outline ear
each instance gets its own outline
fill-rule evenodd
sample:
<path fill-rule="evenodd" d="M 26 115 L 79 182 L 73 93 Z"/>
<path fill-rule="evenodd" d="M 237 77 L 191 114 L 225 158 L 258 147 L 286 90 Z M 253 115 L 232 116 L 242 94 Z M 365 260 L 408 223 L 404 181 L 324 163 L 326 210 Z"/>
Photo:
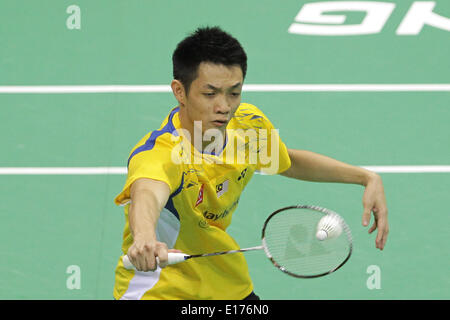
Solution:
<path fill-rule="evenodd" d="M 171 87 L 174 95 L 178 102 L 180 106 L 184 106 L 185 105 L 186 97 L 185 90 L 183 85 L 179 80 L 175 80 L 175 78 L 171 83 Z"/>

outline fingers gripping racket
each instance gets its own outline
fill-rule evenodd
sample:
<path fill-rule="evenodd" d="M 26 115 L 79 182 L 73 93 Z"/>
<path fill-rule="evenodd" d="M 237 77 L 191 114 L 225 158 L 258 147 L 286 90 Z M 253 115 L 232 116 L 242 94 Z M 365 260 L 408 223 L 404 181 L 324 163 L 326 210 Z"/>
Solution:
<path fill-rule="evenodd" d="M 263 250 L 273 265 L 288 275 L 300 278 L 313 278 L 327 275 L 341 268 L 350 258 L 352 251 L 352 238 L 350 229 L 342 217 L 328 209 L 316 206 L 302 205 L 281 208 L 272 213 L 266 220 L 262 229 L 262 245 L 242 249 L 202 254 L 190 255 L 183 253 L 168 253 L 168 265 L 179 263 L 194 258 L 214 256 L 256 250 Z M 126 254 L 123 258 L 124 267 L 128 269 L 135 269 Z"/>

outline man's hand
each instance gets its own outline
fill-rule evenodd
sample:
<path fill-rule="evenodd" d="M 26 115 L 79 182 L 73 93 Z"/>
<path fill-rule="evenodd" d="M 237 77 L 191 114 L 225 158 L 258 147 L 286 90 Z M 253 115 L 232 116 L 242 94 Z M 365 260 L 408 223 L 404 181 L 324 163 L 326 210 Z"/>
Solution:
<path fill-rule="evenodd" d="M 389 231 L 388 220 L 388 213 L 384 190 L 383 184 L 380 176 L 376 174 L 372 174 L 366 183 L 363 198 L 363 203 L 364 211 L 362 217 L 362 222 L 363 226 L 369 226 L 372 211 L 374 216 L 374 222 L 369 231 L 370 234 L 378 228 L 378 231 L 375 242 L 376 248 L 383 250 L 386 243 Z"/>
<path fill-rule="evenodd" d="M 127 254 L 129 258 L 131 263 L 135 266 L 138 271 L 155 271 L 158 265 L 156 261 L 157 256 L 159 260 L 159 266 L 163 268 L 167 266 L 168 256 L 168 249 L 166 244 L 162 242 L 158 242 L 153 236 L 147 236 L 149 235 L 141 236 L 137 235 L 134 239 L 132 246 L 128 250 Z"/>

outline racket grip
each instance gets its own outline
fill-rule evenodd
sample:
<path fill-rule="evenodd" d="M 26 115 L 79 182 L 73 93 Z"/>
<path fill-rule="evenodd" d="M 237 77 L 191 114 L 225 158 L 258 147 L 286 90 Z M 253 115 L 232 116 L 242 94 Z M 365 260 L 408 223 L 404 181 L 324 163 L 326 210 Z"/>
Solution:
<path fill-rule="evenodd" d="M 127 255 L 124 255 L 122 258 L 122 260 L 124 268 L 128 269 L 129 270 L 134 269 L 136 270 L 135 266 L 132 264 Z"/>
<path fill-rule="evenodd" d="M 170 252 L 168 254 L 168 265 L 171 265 L 182 262 L 188 259 L 189 257 L 190 256 L 184 253 Z M 159 260 L 158 257 L 156 258 Z M 157 262 L 159 263 L 159 261 Z"/>
<path fill-rule="evenodd" d="M 169 253 L 168 254 L 168 265 L 172 265 L 181 262 L 185 261 L 189 256 L 189 255 L 182 253 L 171 252 Z M 122 259 L 123 264 L 126 269 L 132 269 L 136 270 L 135 266 L 132 264 L 127 255 L 124 255 Z M 160 258 L 156 257 L 156 261 L 159 266 L 159 259 Z"/>

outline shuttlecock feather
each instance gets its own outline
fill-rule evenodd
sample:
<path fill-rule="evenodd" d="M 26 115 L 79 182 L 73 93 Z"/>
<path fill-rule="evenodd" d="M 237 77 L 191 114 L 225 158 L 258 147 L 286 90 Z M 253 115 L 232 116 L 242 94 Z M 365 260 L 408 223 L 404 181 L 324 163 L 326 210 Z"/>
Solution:
<path fill-rule="evenodd" d="M 320 220 L 317 226 L 316 235 L 317 239 L 322 241 L 322 240 L 339 237 L 338 236 L 342 233 L 342 226 L 341 219 L 338 215 L 334 214 L 328 214 L 323 217 Z"/>

